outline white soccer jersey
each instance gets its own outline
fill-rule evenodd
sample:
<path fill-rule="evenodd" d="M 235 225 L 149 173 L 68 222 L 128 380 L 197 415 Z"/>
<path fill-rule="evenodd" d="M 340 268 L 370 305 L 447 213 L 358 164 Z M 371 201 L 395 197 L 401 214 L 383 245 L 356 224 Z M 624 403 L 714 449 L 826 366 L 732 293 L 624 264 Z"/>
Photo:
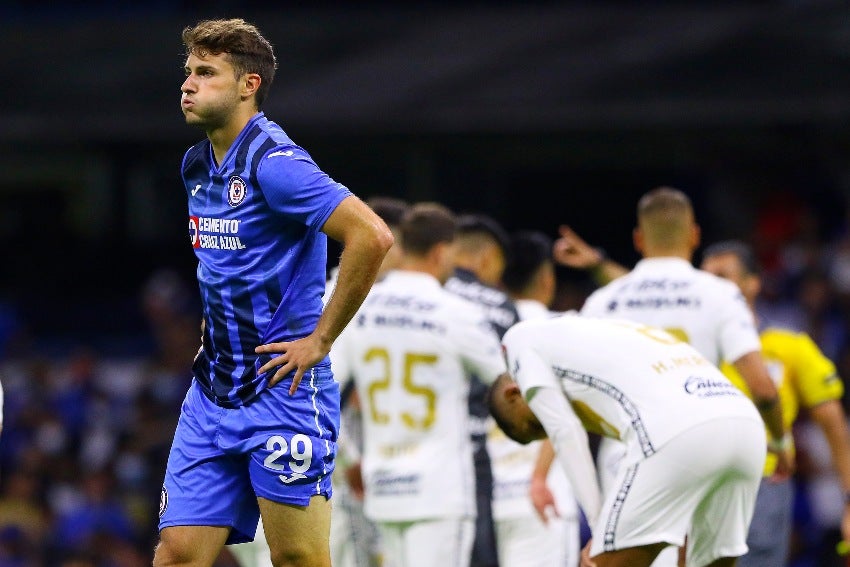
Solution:
<path fill-rule="evenodd" d="M 524 445 L 511 440 L 493 423 L 487 439 L 487 449 L 490 456 L 494 481 L 493 498 L 493 517 L 497 520 L 536 516 L 529 494 L 531 476 L 540 450 L 541 442 L 535 442 Z M 578 512 L 573 494 L 563 468 L 559 466 L 552 466 L 547 477 L 547 484 L 555 497 L 557 510 L 562 517 L 569 519 L 578 518 Z M 515 304 L 522 320 L 546 319 L 555 316 L 544 304 L 533 300 L 517 300 Z"/>
<path fill-rule="evenodd" d="M 374 287 L 351 322 L 335 343 L 331 355 L 334 372 L 343 383 L 349 377 L 354 379 L 362 405 L 364 446 L 363 463 L 366 515 L 377 522 L 410 521 L 428 518 L 474 517 L 476 513 L 472 450 L 468 419 L 469 374 L 474 374 L 489 383 L 506 370 L 498 338 L 480 307 L 443 289 L 435 278 L 419 272 L 393 271 Z"/>
<path fill-rule="evenodd" d="M 666 257 L 642 259 L 632 271 L 594 292 L 586 301 L 581 311 L 582 315 L 627 319 L 662 328 L 690 344 L 717 366 L 724 360 L 733 362 L 744 355 L 762 349 L 753 317 L 736 285 L 706 272 L 697 269 L 684 259 Z"/>
<path fill-rule="evenodd" d="M 591 453 L 583 447 L 576 451 L 576 431 L 583 429 L 623 441 L 626 447 L 625 467 L 652 455 L 678 434 L 694 426 L 717 419 L 746 417 L 761 421 L 754 405 L 705 358 L 692 347 L 663 331 L 634 322 L 565 315 L 554 319 L 521 322 L 510 329 L 503 339 L 510 371 L 546 430 L 588 516 L 594 520 L 599 506 L 595 477 L 590 481 L 586 472 L 592 470 Z"/>

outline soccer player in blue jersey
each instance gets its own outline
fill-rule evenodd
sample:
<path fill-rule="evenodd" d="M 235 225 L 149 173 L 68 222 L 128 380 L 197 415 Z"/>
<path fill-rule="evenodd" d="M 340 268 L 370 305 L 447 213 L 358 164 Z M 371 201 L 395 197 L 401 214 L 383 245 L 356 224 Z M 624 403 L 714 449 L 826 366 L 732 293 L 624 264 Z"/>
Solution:
<path fill-rule="evenodd" d="M 181 171 L 188 199 L 190 238 L 199 262 L 197 272 L 203 307 L 202 345 L 193 364 L 194 378 L 183 405 L 167 465 L 160 505 L 160 540 L 153 565 L 212 565 L 224 545 L 252 540 L 261 514 L 274 565 L 329 566 L 329 535 L 331 481 L 339 419 L 339 393 L 327 355 L 333 342 L 362 303 L 394 238 L 384 222 L 362 201 L 319 169 L 312 158 L 259 110 L 271 84 L 276 64 L 272 47 L 254 26 L 239 19 L 203 21 L 182 31 L 187 51 L 181 106 L 187 123 L 204 129 L 206 139 L 187 150 Z M 322 310 L 328 235 L 343 244 L 338 284 L 326 307 Z"/>

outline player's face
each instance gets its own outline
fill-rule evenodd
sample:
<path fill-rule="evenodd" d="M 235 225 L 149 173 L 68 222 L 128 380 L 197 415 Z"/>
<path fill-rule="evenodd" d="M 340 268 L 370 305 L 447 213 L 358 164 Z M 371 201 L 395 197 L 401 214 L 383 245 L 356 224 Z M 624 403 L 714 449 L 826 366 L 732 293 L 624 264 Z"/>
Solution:
<path fill-rule="evenodd" d="M 743 267 L 735 254 L 729 253 L 722 253 L 708 257 L 702 262 L 701 269 L 734 283 L 743 289 L 743 285 L 745 278 Z"/>
<path fill-rule="evenodd" d="M 215 55 L 204 51 L 188 55 L 185 65 L 186 78 L 181 88 L 181 108 L 188 124 L 197 125 L 209 130 L 224 126 L 233 115 L 240 101 L 239 82 L 226 54 Z"/>
<path fill-rule="evenodd" d="M 539 421 L 523 398 L 516 384 L 511 381 L 502 381 L 497 387 L 496 401 L 491 409 L 500 426 L 507 436 L 517 442 L 525 444 L 546 437 L 546 433 Z"/>

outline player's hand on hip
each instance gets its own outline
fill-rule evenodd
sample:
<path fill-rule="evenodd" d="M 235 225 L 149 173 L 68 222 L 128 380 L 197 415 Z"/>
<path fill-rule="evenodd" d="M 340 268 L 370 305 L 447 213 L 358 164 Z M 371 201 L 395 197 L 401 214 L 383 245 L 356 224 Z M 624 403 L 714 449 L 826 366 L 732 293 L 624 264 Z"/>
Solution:
<path fill-rule="evenodd" d="M 290 395 L 294 394 L 304 374 L 327 355 L 328 351 L 322 347 L 320 341 L 312 335 L 290 342 L 277 342 L 258 346 L 254 351 L 258 354 L 280 354 L 274 357 L 259 369 L 260 373 L 268 372 L 275 368 L 278 368 L 269 380 L 269 387 L 274 386 L 291 372 L 295 371 L 289 391 Z"/>

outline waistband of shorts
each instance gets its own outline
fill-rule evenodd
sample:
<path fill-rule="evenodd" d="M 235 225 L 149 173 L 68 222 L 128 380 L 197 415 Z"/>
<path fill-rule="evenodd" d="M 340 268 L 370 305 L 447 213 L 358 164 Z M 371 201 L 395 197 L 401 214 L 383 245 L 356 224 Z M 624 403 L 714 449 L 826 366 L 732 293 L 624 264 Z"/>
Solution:
<path fill-rule="evenodd" d="M 223 400 L 218 398 L 214 396 L 204 388 L 198 387 L 203 394 L 210 402 L 219 407 L 226 409 L 236 409 L 245 404 L 236 404 L 228 400 Z"/>

